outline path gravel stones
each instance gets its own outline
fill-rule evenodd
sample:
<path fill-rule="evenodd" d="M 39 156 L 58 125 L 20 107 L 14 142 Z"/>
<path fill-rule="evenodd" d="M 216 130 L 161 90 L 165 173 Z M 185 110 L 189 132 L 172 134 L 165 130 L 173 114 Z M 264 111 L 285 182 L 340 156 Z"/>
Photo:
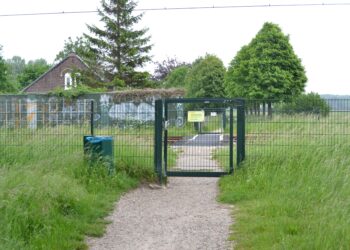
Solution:
<path fill-rule="evenodd" d="M 230 207 L 216 202 L 217 190 L 217 178 L 169 178 L 168 188 L 152 189 L 146 186 L 137 189 L 124 195 L 117 204 L 115 210 L 107 219 L 113 222 L 108 226 L 106 234 L 101 238 L 89 238 L 87 242 L 91 250 L 114 249 L 138 249 L 166 250 L 195 249 L 211 249 L 215 250 L 224 249 L 232 249 L 232 243 L 227 240 L 229 236 L 229 228 L 232 223 L 230 213 Z"/>
<path fill-rule="evenodd" d="M 213 153 L 218 147 L 201 146 L 197 147 L 176 146 L 172 148 L 181 153 L 181 157 L 177 159 L 176 165 L 169 170 L 176 171 L 198 171 L 217 172 L 221 172 L 225 171 L 217 163 L 212 156 Z"/>
<path fill-rule="evenodd" d="M 232 223 L 230 206 L 221 204 L 216 201 L 218 190 L 218 178 L 199 178 L 179 177 L 177 178 L 169 178 L 167 187 L 155 189 L 148 186 L 141 187 L 124 195 L 118 202 L 114 211 L 107 219 L 111 221 L 104 236 L 100 238 L 88 238 L 87 242 L 91 250 L 115 250 L 119 249 L 128 250 L 191 250 L 195 249 L 210 250 L 233 249 L 232 242 L 228 241 L 230 227 Z M 174 169 L 199 170 L 206 166 L 215 171 L 222 170 L 211 156 L 214 147 L 210 146 L 194 147 L 187 147 L 183 145 L 181 149 Z"/>

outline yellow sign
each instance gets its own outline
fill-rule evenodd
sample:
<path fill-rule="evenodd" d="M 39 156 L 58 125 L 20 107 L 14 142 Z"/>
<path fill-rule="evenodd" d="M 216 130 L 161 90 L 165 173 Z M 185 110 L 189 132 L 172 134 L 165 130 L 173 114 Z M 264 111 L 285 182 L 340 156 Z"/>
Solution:
<path fill-rule="evenodd" d="M 204 111 L 188 111 L 188 115 L 187 120 L 189 122 L 204 122 L 205 118 L 205 114 Z"/>

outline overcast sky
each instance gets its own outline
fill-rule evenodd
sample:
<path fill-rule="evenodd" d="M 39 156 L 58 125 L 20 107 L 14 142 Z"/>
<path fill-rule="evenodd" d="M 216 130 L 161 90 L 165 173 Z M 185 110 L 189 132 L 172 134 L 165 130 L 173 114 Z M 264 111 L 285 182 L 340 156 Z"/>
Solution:
<path fill-rule="evenodd" d="M 176 57 L 180 60 L 190 62 L 207 53 L 216 54 L 227 66 L 242 46 L 250 42 L 266 21 L 273 22 L 279 25 L 284 33 L 290 35 L 290 41 L 297 55 L 301 58 L 309 79 L 306 90 L 308 92 L 313 91 L 322 94 L 350 94 L 350 33 L 349 29 L 350 19 L 350 6 L 340 6 L 245 8 L 209 9 L 203 10 L 145 11 L 143 19 L 139 22 L 139 27 L 148 27 L 153 47 L 152 53 L 154 61 L 159 61 L 169 57 Z M 17 17 L 0 17 L 0 43 L 3 47 L 3 57 L 9 58 L 15 55 L 21 56 L 27 60 L 43 58 L 52 63 L 57 53 L 62 49 L 64 42 L 69 36 L 76 37 L 87 31 L 86 24 L 98 24 L 99 20 L 97 14 L 66 14 L 64 15 L 52 15 Z M 96 10 L 100 4 L 100 0 L 0 0 L 0 14 Z M 336 1 L 308 0 L 303 1 L 297 0 L 292 1 L 280 0 L 270 1 L 204 0 L 139 0 L 138 8 L 178 7 L 193 6 L 208 6 L 292 3 L 331 3 Z"/>

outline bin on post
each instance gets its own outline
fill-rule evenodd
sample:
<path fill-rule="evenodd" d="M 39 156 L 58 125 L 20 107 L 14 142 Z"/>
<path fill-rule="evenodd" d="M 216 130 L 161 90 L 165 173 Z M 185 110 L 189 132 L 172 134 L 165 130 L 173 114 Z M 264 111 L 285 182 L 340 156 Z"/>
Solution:
<path fill-rule="evenodd" d="M 84 150 L 84 154 L 87 155 L 92 163 L 97 163 L 95 162 L 101 161 L 107 165 L 109 173 L 113 173 L 114 169 L 114 157 L 113 142 L 113 138 L 110 136 L 84 136 L 83 140 Z"/>

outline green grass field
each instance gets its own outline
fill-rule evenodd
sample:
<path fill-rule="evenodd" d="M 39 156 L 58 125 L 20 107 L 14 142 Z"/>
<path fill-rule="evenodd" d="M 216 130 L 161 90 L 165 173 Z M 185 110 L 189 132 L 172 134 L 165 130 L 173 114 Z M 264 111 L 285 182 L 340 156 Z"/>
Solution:
<path fill-rule="evenodd" d="M 258 119 L 248 118 L 247 132 L 247 157 L 243 165 L 236 171 L 234 176 L 226 176 L 220 180 L 220 201 L 234 205 L 233 213 L 234 221 L 231 239 L 235 241 L 235 249 L 350 249 L 350 171 L 349 136 L 350 128 L 347 115 L 331 114 L 329 118 L 301 117 L 275 117 L 271 120 L 262 121 Z"/>
<path fill-rule="evenodd" d="M 102 235 L 107 222 L 103 219 L 111 210 L 115 201 L 126 191 L 137 186 L 141 181 L 153 181 L 155 177 L 153 169 L 153 135 L 151 131 L 142 131 L 138 130 L 128 131 L 96 131 L 101 134 L 106 134 L 114 132 L 116 175 L 109 175 L 103 163 L 92 165 L 84 159 L 82 137 L 86 131 L 81 129 L 68 126 L 35 130 L 26 129 L 6 130 L 0 130 L 0 141 L 1 145 L 0 160 L 0 249 L 87 249 L 84 240 L 86 235 L 98 236 Z"/>
<path fill-rule="evenodd" d="M 247 117 L 246 162 L 231 176 L 223 177 L 220 181 L 220 200 L 234 205 L 234 219 L 232 238 L 236 244 L 236 249 L 348 249 L 350 245 L 350 172 L 349 137 L 350 133 L 349 118 L 347 114 L 332 113 L 329 117 L 299 116 L 286 116 L 276 115 L 272 119 L 265 117 Z M 89 127 L 67 126 L 59 126 L 35 130 L 27 129 L 0 129 L 0 249 L 87 249 L 84 240 L 86 235 L 98 236 L 102 234 L 107 223 L 104 219 L 122 193 L 136 187 L 141 181 L 153 181 L 155 177 L 153 169 L 153 146 L 154 132 L 152 128 L 144 128 L 122 129 L 118 128 L 96 129 L 97 135 L 112 135 L 114 139 L 116 174 L 111 176 L 103 164 L 90 165 L 84 158 L 82 140 L 83 135 L 89 134 Z M 170 135 L 194 134 L 194 128 L 191 124 L 181 129 L 171 128 Z M 227 148 L 215 151 L 214 158 L 227 164 Z M 168 162 L 169 166 L 175 164 L 177 153 L 169 149 Z"/>

